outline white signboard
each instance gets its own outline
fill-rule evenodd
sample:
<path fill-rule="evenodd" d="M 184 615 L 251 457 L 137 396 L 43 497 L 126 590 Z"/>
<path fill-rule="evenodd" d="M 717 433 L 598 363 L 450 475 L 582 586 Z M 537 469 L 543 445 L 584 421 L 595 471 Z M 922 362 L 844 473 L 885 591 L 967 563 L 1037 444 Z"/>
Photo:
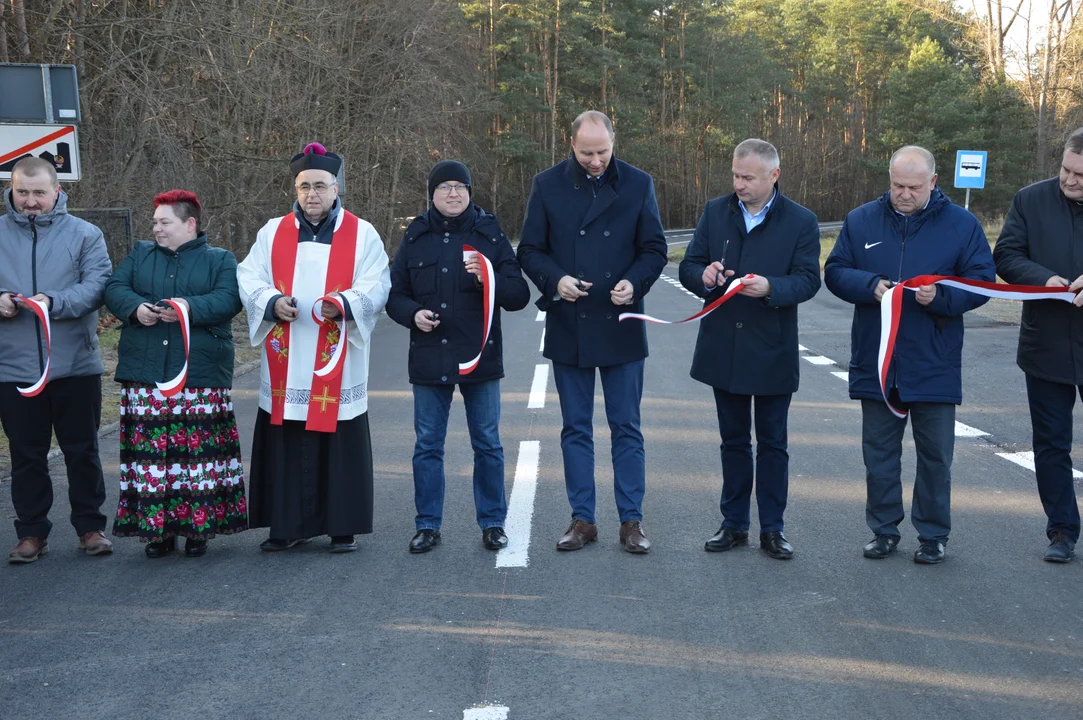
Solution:
<path fill-rule="evenodd" d="M 79 161 L 78 138 L 76 127 L 72 125 L 14 125 L 0 124 L 0 180 L 10 180 L 11 170 L 17 161 L 27 156 L 39 157 L 53 163 L 57 170 L 58 179 L 62 182 L 73 182 L 81 179 L 81 170 Z"/>

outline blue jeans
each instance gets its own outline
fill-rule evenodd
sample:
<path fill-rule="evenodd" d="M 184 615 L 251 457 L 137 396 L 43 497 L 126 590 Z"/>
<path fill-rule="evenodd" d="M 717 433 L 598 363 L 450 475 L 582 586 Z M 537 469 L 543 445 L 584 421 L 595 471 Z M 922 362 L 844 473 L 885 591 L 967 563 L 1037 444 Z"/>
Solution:
<path fill-rule="evenodd" d="M 642 504 L 645 491 L 645 457 L 644 442 L 640 427 L 640 411 L 645 363 L 641 360 L 619 365 L 598 368 L 601 378 L 607 418 L 611 433 L 615 498 L 621 522 L 642 519 Z M 573 366 L 553 361 L 554 379 L 559 395 L 563 424 L 561 440 L 566 486 L 573 517 L 594 524 L 596 498 L 594 476 L 595 461 L 593 437 L 593 414 L 596 369 Z"/>
<path fill-rule="evenodd" d="M 1083 398 L 1083 387 L 1045 381 L 1027 374 L 1026 381 L 1032 426 L 1032 437 L 1038 493 L 1047 517 L 1047 536 L 1057 531 L 1064 532 L 1075 543 L 1080 534 L 1080 515 L 1075 492 L 1071 456 L 1073 438 L 1072 415 L 1077 391 Z"/>
<path fill-rule="evenodd" d="M 483 529 L 504 526 L 507 510 L 505 495 L 504 455 L 499 436 L 500 404 L 500 380 L 487 382 L 459 384 L 459 388 L 465 404 L 468 429 L 474 454 L 473 483 L 477 523 Z M 417 529 L 439 530 L 441 526 L 445 484 L 444 450 L 449 414 L 455 386 L 414 384 L 413 388 L 414 400 L 414 420 L 416 439 L 413 460 L 416 516 L 415 523 Z"/>
<path fill-rule="evenodd" d="M 721 440 L 721 455 L 723 483 L 720 505 L 724 526 L 746 532 L 750 526 L 750 507 L 753 484 L 755 488 L 761 533 L 784 531 L 783 518 L 788 496 L 788 447 L 787 424 L 791 395 L 748 395 L 734 394 L 715 388 L 714 393 Z M 751 438 L 753 403 L 755 410 L 756 452 L 754 468 Z"/>

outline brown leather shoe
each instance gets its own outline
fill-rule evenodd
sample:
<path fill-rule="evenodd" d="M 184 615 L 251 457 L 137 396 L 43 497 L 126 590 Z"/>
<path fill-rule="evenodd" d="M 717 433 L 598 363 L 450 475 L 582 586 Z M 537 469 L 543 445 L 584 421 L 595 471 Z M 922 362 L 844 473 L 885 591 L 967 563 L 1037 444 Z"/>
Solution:
<path fill-rule="evenodd" d="M 37 537 L 24 537 L 9 554 L 8 562 L 14 564 L 21 564 L 30 563 L 35 561 L 48 553 L 48 545 L 47 541 Z"/>
<path fill-rule="evenodd" d="M 106 538 L 103 531 L 99 530 L 95 530 L 82 534 L 79 541 L 79 549 L 84 550 L 87 555 L 92 555 L 111 554 L 113 551 L 113 546 L 110 540 Z"/>
<path fill-rule="evenodd" d="M 557 543 L 557 549 L 563 551 L 569 551 L 581 549 L 585 544 L 597 541 L 597 526 L 580 519 L 575 519 L 564 534 Z"/>
<path fill-rule="evenodd" d="M 651 543 L 645 536 L 641 527 L 641 522 L 637 520 L 631 520 L 622 523 L 619 537 L 624 550 L 630 553 L 643 554 L 650 552 Z"/>

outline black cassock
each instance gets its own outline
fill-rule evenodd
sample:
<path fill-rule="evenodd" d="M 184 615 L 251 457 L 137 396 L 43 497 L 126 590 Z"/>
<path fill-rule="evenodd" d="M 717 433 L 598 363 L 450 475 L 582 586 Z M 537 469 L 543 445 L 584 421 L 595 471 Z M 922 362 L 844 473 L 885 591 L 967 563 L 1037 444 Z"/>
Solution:
<path fill-rule="evenodd" d="M 249 527 L 270 527 L 270 538 L 286 540 L 324 535 L 339 536 L 372 533 L 373 503 L 373 462 L 367 412 L 349 420 L 339 420 L 335 433 L 306 431 L 304 421 L 285 420 L 281 426 L 272 425 L 268 413 L 260 408 L 256 419 L 249 479 Z"/>

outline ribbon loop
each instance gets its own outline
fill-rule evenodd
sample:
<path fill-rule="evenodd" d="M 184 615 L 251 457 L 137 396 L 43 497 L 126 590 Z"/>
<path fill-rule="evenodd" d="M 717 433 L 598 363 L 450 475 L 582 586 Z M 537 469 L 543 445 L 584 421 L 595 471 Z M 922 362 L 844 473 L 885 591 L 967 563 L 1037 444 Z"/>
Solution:
<path fill-rule="evenodd" d="M 46 348 L 44 368 L 42 373 L 38 380 L 29 387 L 16 389 L 25 397 L 34 397 L 41 393 L 48 381 L 49 372 L 51 363 L 51 324 L 48 305 L 44 302 L 25 297 L 21 295 L 16 295 L 12 298 L 14 302 L 25 304 L 30 311 L 37 317 L 44 331 Z"/>
<path fill-rule="evenodd" d="M 486 256 L 471 246 L 463 245 L 463 258 L 464 262 L 468 261 L 475 253 L 483 270 L 481 277 L 483 300 L 483 332 L 480 350 L 476 357 L 466 363 L 459 363 L 459 375 L 467 375 L 474 371 L 480 363 L 481 358 L 487 344 L 495 311 L 495 273 L 491 263 Z"/>
<path fill-rule="evenodd" d="M 157 387 L 163 396 L 168 398 L 179 394 L 184 388 L 187 378 L 190 349 L 190 318 L 186 304 L 169 299 L 162 301 L 174 310 L 178 317 L 184 345 L 185 362 L 177 376 L 165 382 L 156 382 Z"/>

